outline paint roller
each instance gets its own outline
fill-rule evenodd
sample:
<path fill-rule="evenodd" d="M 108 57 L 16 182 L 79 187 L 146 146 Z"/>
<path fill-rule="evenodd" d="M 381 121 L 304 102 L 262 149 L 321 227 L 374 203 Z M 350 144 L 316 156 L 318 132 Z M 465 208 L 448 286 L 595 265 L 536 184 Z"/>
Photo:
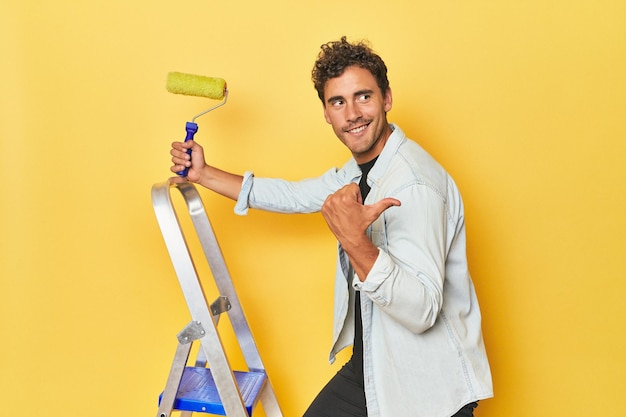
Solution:
<path fill-rule="evenodd" d="M 167 77 L 166 86 L 167 91 L 176 94 L 204 97 L 212 99 L 222 100 L 222 102 L 200 113 L 193 117 L 191 122 L 186 122 L 186 136 L 185 141 L 193 140 L 194 136 L 198 129 L 198 125 L 195 123 L 195 119 L 225 104 L 228 97 L 228 92 L 227 85 L 224 79 L 176 72 L 170 72 Z M 176 173 L 183 177 L 187 176 L 188 168 L 183 170 Z M 186 152 L 191 156 L 191 148 Z"/>

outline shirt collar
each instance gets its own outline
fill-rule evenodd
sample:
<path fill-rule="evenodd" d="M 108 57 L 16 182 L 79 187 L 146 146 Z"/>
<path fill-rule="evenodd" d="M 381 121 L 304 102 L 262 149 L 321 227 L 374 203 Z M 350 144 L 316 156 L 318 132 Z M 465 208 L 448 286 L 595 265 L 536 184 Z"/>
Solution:
<path fill-rule="evenodd" d="M 371 187 L 371 182 L 376 183 L 383 175 L 387 170 L 390 163 L 393 157 L 397 152 L 398 148 L 406 141 L 406 137 L 403 131 L 395 124 L 390 124 L 392 132 L 386 143 L 375 164 L 368 175 L 368 182 Z"/>
<path fill-rule="evenodd" d="M 391 123 L 390 125 L 392 132 L 388 139 L 375 164 L 368 175 L 368 184 L 371 185 L 379 180 L 386 171 L 393 157 L 402 143 L 406 142 L 406 137 L 403 131 L 395 124 Z M 352 178 L 352 182 L 358 182 L 361 175 L 361 171 L 357 163 L 353 157 L 345 164 L 344 168 L 348 174 Z"/>

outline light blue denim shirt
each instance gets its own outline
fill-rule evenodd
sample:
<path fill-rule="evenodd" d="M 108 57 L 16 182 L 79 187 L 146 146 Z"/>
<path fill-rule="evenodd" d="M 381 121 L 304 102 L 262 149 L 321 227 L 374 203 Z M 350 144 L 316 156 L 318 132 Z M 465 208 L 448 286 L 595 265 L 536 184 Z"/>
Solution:
<path fill-rule="evenodd" d="M 465 404 L 493 396 L 491 373 L 482 338 L 480 309 L 467 265 L 464 209 L 460 194 L 453 180 L 441 166 L 420 146 L 406 137 L 399 127 L 392 125 L 393 132 L 367 178 L 370 189 L 365 205 L 390 196 L 401 201 L 401 206 L 388 208 L 368 229 L 368 235 L 379 250 L 379 257 L 363 283 L 356 277 L 343 250 L 339 247 L 335 287 L 334 329 L 330 361 L 334 362 L 336 353 L 354 342 L 354 290 L 360 290 L 363 327 L 365 390 L 369 417 L 450 417 Z M 243 186 L 235 208 L 236 213 L 245 214 L 249 207 L 283 213 L 307 213 L 319 211 L 326 197 L 348 183 L 360 181 L 361 172 L 355 160 L 351 159 L 340 169 L 331 169 L 319 177 L 295 182 L 278 179 L 255 178 L 251 172 L 244 174 Z"/>

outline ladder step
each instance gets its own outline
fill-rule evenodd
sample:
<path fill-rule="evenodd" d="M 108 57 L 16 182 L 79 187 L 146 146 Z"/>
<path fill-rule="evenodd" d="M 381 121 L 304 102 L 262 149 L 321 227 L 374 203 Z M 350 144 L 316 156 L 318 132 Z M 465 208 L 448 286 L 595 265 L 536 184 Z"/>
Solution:
<path fill-rule="evenodd" d="M 185 367 L 174 405 L 175 410 L 207 413 L 217 415 L 226 415 L 224 408 L 220 399 L 218 393 L 210 368 L 198 367 Z M 233 371 L 236 380 L 240 390 L 243 401 L 249 415 L 252 416 L 252 411 L 258 400 L 261 392 L 266 381 L 266 376 L 265 372 L 247 372 Z"/>

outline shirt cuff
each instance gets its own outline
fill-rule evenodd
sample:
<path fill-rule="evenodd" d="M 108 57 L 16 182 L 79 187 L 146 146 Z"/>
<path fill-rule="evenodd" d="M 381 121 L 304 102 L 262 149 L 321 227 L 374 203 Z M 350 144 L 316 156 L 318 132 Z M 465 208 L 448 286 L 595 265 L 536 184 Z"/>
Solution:
<path fill-rule="evenodd" d="M 375 292 L 384 282 L 390 275 L 392 271 L 391 259 L 387 253 L 378 248 L 379 252 L 378 256 L 364 282 L 360 281 L 358 276 L 355 275 L 352 284 L 355 290 L 369 292 Z"/>
<path fill-rule="evenodd" d="M 242 187 L 237 200 L 234 210 L 235 214 L 240 215 L 246 215 L 248 211 L 249 207 L 249 197 L 252 187 L 254 175 L 251 171 L 246 171 L 243 176 Z"/>

